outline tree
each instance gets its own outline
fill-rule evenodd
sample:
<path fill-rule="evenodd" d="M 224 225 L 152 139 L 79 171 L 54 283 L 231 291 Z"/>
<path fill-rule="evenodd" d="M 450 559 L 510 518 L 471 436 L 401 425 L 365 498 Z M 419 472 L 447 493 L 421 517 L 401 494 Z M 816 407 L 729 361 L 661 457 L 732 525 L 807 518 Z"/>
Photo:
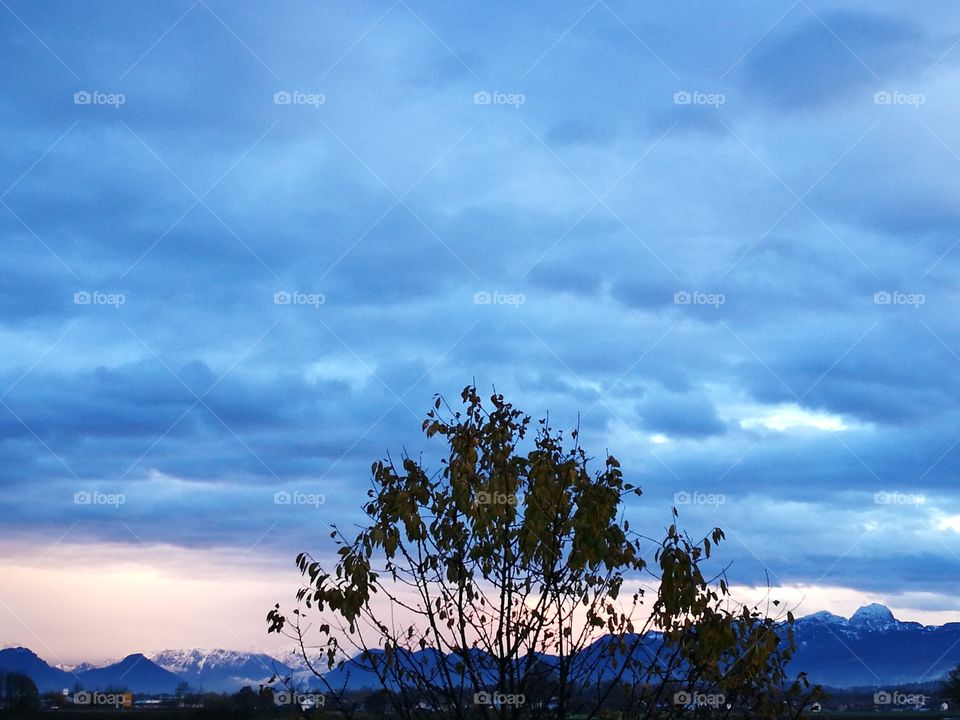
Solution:
<path fill-rule="evenodd" d="M 44 707 L 59 709 L 63 708 L 67 703 L 67 698 L 62 692 L 58 692 L 50 691 L 51 692 L 46 692 L 41 695 L 41 702 Z"/>
<path fill-rule="evenodd" d="M 18 672 L 0 673 L 0 708 L 8 710 L 15 714 L 38 709 L 40 705 L 40 697 L 37 686 L 28 675 Z"/>
<path fill-rule="evenodd" d="M 960 666 L 957 666 L 947 672 L 943 679 L 943 694 L 953 705 L 960 705 Z"/>
<path fill-rule="evenodd" d="M 287 616 L 278 604 L 267 614 L 268 630 L 295 638 L 308 665 L 332 694 L 344 693 L 347 683 L 336 686 L 324 674 L 331 670 L 372 673 L 383 687 L 391 710 L 401 718 L 426 717 L 439 711 L 456 718 L 475 716 L 568 718 L 574 713 L 590 718 L 613 703 L 631 716 L 677 717 L 706 712 L 718 717 L 733 712 L 759 718 L 797 717 L 812 694 L 802 673 L 791 681 L 786 672 L 793 648 L 791 613 L 782 624 L 757 608 L 732 605 L 724 573 L 708 581 L 702 567 L 724 535 L 719 528 L 697 542 L 678 530 L 674 520 L 659 541 L 635 532 L 622 517 L 624 497 L 641 495 L 641 490 L 624 481 L 618 460 L 609 455 L 593 474 L 576 430 L 569 433 L 570 445 L 542 419 L 528 440 L 531 419 L 496 394 L 486 406 L 472 385 L 460 395 L 465 409 L 455 412 L 438 397 L 422 426 L 428 438 L 441 437 L 447 445 L 440 471 L 432 474 L 406 453 L 397 465 L 389 456 L 373 464 L 364 526 L 350 538 L 334 524 L 331 535 L 338 547 L 335 567 L 329 572 L 307 552 L 295 559 L 305 584 L 297 591 L 298 606 Z M 399 627 L 385 615 L 376 595 L 405 617 Z M 311 614 L 320 614 L 318 644 L 307 637 Z M 651 591 L 639 586 L 643 577 L 657 581 Z M 643 544 L 654 549 L 644 557 Z"/>
<path fill-rule="evenodd" d="M 182 702 L 193 691 L 189 683 L 185 681 L 180 681 L 176 686 L 174 692 L 174 697 Z"/>
<path fill-rule="evenodd" d="M 375 717 L 383 717 L 387 715 L 390 707 L 389 694 L 387 690 L 377 690 L 372 692 L 364 698 L 362 705 L 364 710 L 369 714 Z"/>
<path fill-rule="evenodd" d="M 260 698 L 256 692 L 249 686 L 243 686 L 234 696 L 234 702 L 241 717 L 250 717 L 260 703 Z"/>

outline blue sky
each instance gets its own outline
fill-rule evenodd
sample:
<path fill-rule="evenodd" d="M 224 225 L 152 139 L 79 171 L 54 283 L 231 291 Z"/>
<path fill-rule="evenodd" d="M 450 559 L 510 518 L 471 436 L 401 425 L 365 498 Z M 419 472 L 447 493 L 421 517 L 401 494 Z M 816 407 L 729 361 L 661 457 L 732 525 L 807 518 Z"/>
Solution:
<path fill-rule="evenodd" d="M 40 614 L 52 573 L 156 572 L 158 597 L 181 598 L 186 578 L 230 570 L 237 583 L 271 578 L 250 591 L 237 623 L 252 621 L 242 636 L 209 634 L 209 644 L 261 643 L 264 602 L 291 596 L 297 580 L 290 561 L 298 550 L 329 551 L 326 524 L 356 519 L 373 459 L 402 449 L 436 456 L 418 429 L 436 391 L 453 398 L 471 380 L 566 428 L 581 422 L 585 446 L 615 454 L 645 493 L 626 513 L 656 535 L 677 501 L 682 523 L 695 532 L 720 524 L 729 534 L 722 556 L 743 591 L 769 580 L 807 609 L 848 612 L 863 600 L 883 600 L 909 619 L 959 619 L 960 503 L 954 490 L 960 461 L 960 334 L 958 328 L 960 130 L 956 124 L 960 26 L 948 2 L 929 2 L 907 15 L 897 2 L 773 2 L 638 4 L 609 0 L 538 3 L 387 2 L 234 4 L 210 0 L 140 3 L 0 2 L 3 63 L 0 164 L 0 344 L 0 562 L 17 580 L 0 599 L 0 639 L 70 656 L 90 638 L 49 639 Z M 95 645 L 105 655 L 160 641 L 144 632 Z M 78 624 L 97 605 L 95 592 L 67 612 Z M 171 639 L 185 644 L 202 632 L 188 619 Z M 156 607 L 176 626 L 183 602 Z"/>

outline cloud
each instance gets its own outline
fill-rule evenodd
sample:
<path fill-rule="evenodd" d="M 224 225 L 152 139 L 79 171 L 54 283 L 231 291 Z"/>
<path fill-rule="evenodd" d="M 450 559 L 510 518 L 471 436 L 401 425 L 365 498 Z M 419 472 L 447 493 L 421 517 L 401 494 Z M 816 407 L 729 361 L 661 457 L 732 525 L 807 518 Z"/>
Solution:
<path fill-rule="evenodd" d="M 25 4 L 11 6 L 50 48 L 46 48 L 7 12 L 0 21 L 6 35 L 1 196 L 0 387 L 0 508 L 12 534 L 34 543 L 50 541 L 75 521 L 83 542 L 158 545 L 237 549 L 269 529 L 257 551 L 276 560 L 326 541 L 316 528 L 357 518 L 371 461 L 404 448 L 435 465 L 440 449 L 418 430 L 436 391 L 451 399 L 471 380 L 568 430 L 580 423 L 584 447 L 614 452 L 647 494 L 627 509 L 646 527 L 661 528 L 678 489 L 727 495 L 723 508 L 687 507 L 691 525 L 729 524 L 734 579 L 761 583 L 765 564 L 786 582 L 813 582 L 830 567 L 830 582 L 851 592 L 897 593 L 911 583 L 945 593 L 957 589 L 941 570 L 954 565 L 950 530 L 935 529 L 960 512 L 946 496 L 960 467 L 956 438 L 960 335 L 956 331 L 956 175 L 954 19 L 931 8 L 905 19 L 857 2 L 816 17 L 799 5 L 784 17 L 759 2 L 737 22 L 713 11 L 597 5 L 578 22 L 585 9 L 562 3 L 547 15 L 520 5 L 495 13 L 473 8 L 358 5 L 350 10 L 278 5 L 268 18 L 240 7 L 183 8 L 104 5 L 46 15 Z M 876 492 L 923 493 L 937 499 L 924 509 L 874 506 Z M 123 92 L 121 107 L 73 103 L 75 91 Z M 277 491 L 325 495 L 322 508 L 275 505 Z M 878 90 L 926 94 L 922 106 L 875 104 Z M 125 495 L 123 506 L 73 504 L 77 491 Z M 724 94 L 721 107 L 675 103 L 679 91 Z M 123 305 L 77 304 L 77 292 L 122 293 Z M 479 91 L 524 95 L 523 104 L 474 103 Z M 323 95 L 323 102 L 274 103 L 278 91 Z M 876 302 L 877 292 L 922 297 L 923 303 Z M 276 292 L 297 293 L 316 302 L 275 302 Z M 475 302 L 479 292 L 524 302 Z M 862 549 L 844 556 L 847 545 L 866 531 Z"/>
<path fill-rule="evenodd" d="M 800 110 L 823 105 L 859 94 L 870 96 L 885 81 L 881 78 L 903 77 L 921 70 L 937 58 L 924 31 L 908 18 L 887 16 L 872 12 L 843 10 L 820 14 L 804 8 L 811 16 L 789 25 L 789 29 L 765 41 L 750 58 L 744 70 L 744 89 L 779 110 Z"/>
<path fill-rule="evenodd" d="M 651 392 L 639 403 L 638 411 L 647 427 L 652 431 L 670 436 L 693 437 L 701 437 L 722 434 L 725 429 L 725 423 L 717 416 L 716 411 L 708 397 L 703 394 L 691 393 L 686 394 Z"/>

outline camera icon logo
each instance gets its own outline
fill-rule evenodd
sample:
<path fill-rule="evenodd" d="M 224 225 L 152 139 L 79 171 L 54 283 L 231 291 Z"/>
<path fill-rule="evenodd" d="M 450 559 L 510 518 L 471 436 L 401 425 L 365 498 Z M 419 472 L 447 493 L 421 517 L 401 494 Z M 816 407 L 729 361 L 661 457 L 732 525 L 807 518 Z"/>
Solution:
<path fill-rule="evenodd" d="M 73 97 L 73 101 L 75 105 L 88 105 L 92 103 L 93 98 L 91 93 L 87 91 L 79 91 L 74 93 Z"/>
<path fill-rule="evenodd" d="M 287 491 L 278 491 L 274 493 L 273 498 L 274 504 L 279 505 L 287 505 L 291 504 L 292 498 L 291 494 Z"/>
<path fill-rule="evenodd" d="M 874 93 L 873 98 L 874 104 L 881 105 L 888 105 L 892 104 L 893 96 L 891 92 L 887 91 L 879 91 Z"/>
<path fill-rule="evenodd" d="M 680 491 L 674 494 L 674 505 L 683 505 L 690 504 L 691 500 L 690 494 L 685 491 Z"/>
<path fill-rule="evenodd" d="M 486 91 L 479 91 L 474 93 L 473 98 L 474 104 L 479 105 L 489 105 L 492 101 L 492 97 L 490 92 Z"/>
<path fill-rule="evenodd" d="M 75 693 L 74 692 L 73 700 L 74 704 L 81 705 L 90 705 L 93 699 L 91 693 L 84 691 L 80 691 Z"/>
<path fill-rule="evenodd" d="M 674 693 L 673 700 L 674 704 L 679 705 L 688 705 L 694 700 L 690 692 L 684 691 L 678 691 Z"/>
<path fill-rule="evenodd" d="M 74 304 L 79 305 L 90 305 L 92 297 L 90 292 L 85 291 L 74 292 L 73 299 Z"/>
<path fill-rule="evenodd" d="M 274 93 L 273 98 L 273 103 L 277 105 L 287 105 L 291 104 L 292 100 L 292 96 L 290 92 L 286 91 L 279 91 Z"/>
<path fill-rule="evenodd" d="M 287 305 L 291 304 L 292 300 L 292 294 L 286 291 L 278 291 L 274 293 L 274 304 L 279 305 Z"/>
<path fill-rule="evenodd" d="M 688 105 L 692 103 L 692 94 L 688 91 L 678 91 L 673 94 L 673 100 L 674 104 L 679 105 Z"/>
<path fill-rule="evenodd" d="M 685 291 L 678 291 L 674 293 L 674 304 L 681 305 L 687 305 L 691 304 L 692 296 L 689 292 Z"/>
<path fill-rule="evenodd" d="M 492 296 L 490 292 L 486 291 L 480 291 L 475 293 L 473 297 L 474 301 L 474 304 L 482 305 L 486 305 L 491 304 L 492 300 Z"/>
<path fill-rule="evenodd" d="M 892 694 L 887 691 L 880 691 L 874 694 L 874 703 L 877 705 L 888 705 L 892 703 L 893 699 Z"/>
<path fill-rule="evenodd" d="M 881 305 L 887 305 L 891 304 L 892 296 L 890 292 L 886 291 L 879 291 L 874 293 L 873 298 L 874 304 Z"/>
<path fill-rule="evenodd" d="M 73 500 L 74 504 L 79 505 L 87 505 L 91 503 L 92 497 L 90 492 L 85 491 L 82 491 L 74 493 Z"/>
<path fill-rule="evenodd" d="M 482 690 L 474 693 L 473 698 L 474 704 L 479 705 L 491 706 L 496 708 L 513 707 L 519 707 L 525 704 L 526 699 L 524 694 L 519 694 L 505 693 L 498 691 L 491 691 Z"/>

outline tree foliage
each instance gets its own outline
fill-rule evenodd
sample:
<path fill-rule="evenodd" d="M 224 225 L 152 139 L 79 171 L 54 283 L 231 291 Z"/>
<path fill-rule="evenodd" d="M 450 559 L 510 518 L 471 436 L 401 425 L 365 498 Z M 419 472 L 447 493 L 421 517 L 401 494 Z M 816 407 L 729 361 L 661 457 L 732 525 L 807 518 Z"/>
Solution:
<path fill-rule="evenodd" d="M 555 433 L 544 419 L 531 427 L 531 419 L 495 393 L 486 405 L 472 385 L 462 392 L 463 410 L 453 411 L 438 397 L 422 426 L 428 438 L 442 438 L 447 449 L 438 472 L 431 473 L 410 456 L 374 462 L 362 529 L 350 537 L 333 525 L 337 559 L 330 570 L 305 552 L 295 559 L 304 581 L 297 594 L 298 606 L 287 615 L 277 605 L 268 615 L 268 630 L 295 637 L 307 663 L 333 694 L 343 693 L 323 676 L 332 669 L 375 674 L 393 713 L 402 718 L 426 717 L 439 711 L 450 717 L 590 717 L 614 709 L 630 717 L 743 716 L 762 718 L 796 717 L 812 696 L 803 673 L 791 680 L 786 669 L 792 653 L 791 615 L 781 622 L 756 608 L 732 604 L 724 575 L 707 578 L 702 567 L 724 535 L 718 527 L 697 542 L 676 527 L 676 509 L 664 534 L 656 539 L 637 533 L 623 517 L 624 500 L 642 491 L 624 480 L 619 461 L 609 454 L 595 472 L 576 432 Z M 404 618 L 400 626 L 384 612 L 388 605 Z"/>

